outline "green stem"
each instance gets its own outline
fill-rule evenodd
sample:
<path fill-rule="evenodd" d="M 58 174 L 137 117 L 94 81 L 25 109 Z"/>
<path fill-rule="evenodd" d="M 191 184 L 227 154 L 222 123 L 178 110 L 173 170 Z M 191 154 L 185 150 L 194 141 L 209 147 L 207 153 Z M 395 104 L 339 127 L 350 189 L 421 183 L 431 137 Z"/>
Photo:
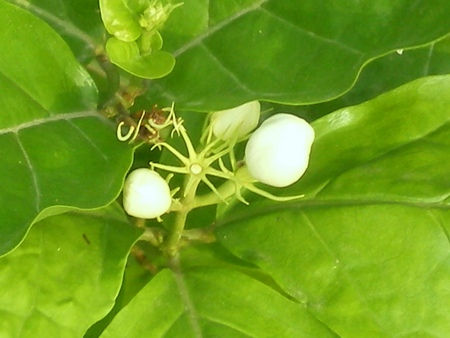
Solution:
<path fill-rule="evenodd" d="M 186 189 L 189 182 L 191 182 L 189 189 L 186 192 L 185 196 L 181 199 L 180 203 L 182 206 L 180 210 L 176 212 L 176 216 L 172 230 L 165 244 L 165 251 L 168 257 L 172 258 L 176 256 L 178 253 L 180 245 L 180 241 L 186 224 L 187 217 L 189 213 L 193 208 L 192 206 L 195 199 L 197 188 L 201 180 L 196 178 L 193 183 L 190 175 L 186 177 L 184 185 L 184 189 Z"/>
<path fill-rule="evenodd" d="M 165 246 L 166 247 L 165 251 L 168 257 L 172 258 L 176 256 L 178 252 L 180 239 L 184 229 L 186 222 L 187 216 L 190 211 L 185 208 L 177 212 L 173 228 Z"/>
<path fill-rule="evenodd" d="M 110 62 L 105 54 L 101 54 L 96 57 L 97 63 L 106 76 L 107 82 L 107 90 L 105 94 L 101 97 L 101 101 L 100 108 L 104 108 L 104 106 L 108 104 L 110 100 L 114 98 L 114 94 L 120 89 L 120 75 L 116 66 L 110 63 Z"/>
<path fill-rule="evenodd" d="M 228 180 L 222 184 L 218 189 L 217 187 L 217 193 L 213 192 L 199 196 L 196 196 L 194 200 L 191 205 L 192 209 L 221 203 L 225 202 L 222 200 L 234 195 L 236 190 L 236 182 Z"/>

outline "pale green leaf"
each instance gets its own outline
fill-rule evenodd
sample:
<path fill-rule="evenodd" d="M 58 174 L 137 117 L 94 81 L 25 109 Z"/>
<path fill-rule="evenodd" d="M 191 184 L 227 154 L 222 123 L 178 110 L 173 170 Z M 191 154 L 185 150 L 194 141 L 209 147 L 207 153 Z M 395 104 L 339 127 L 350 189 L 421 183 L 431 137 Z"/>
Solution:
<path fill-rule="evenodd" d="M 169 53 L 158 50 L 162 46 L 162 41 L 156 41 L 156 50 L 152 51 L 146 55 L 142 55 L 137 43 L 134 41 L 128 42 L 122 41 L 112 36 L 107 42 L 106 47 L 111 62 L 126 70 L 130 73 L 139 77 L 151 79 L 155 78 L 159 78 L 164 76 L 171 72 L 175 64 L 175 58 Z M 155 36 L 159 37 L 159 33 Z"/>
<path fill-rule="evenodd" d="M 116 317 L 102 335 L 101 338 L 118 337 L 141 337 L 146 336 L 159 337 L 252 337 L 336 337 L 333 333 L 315 319 L 305 310 L 305 306 L 287 299 L 283 296 L 259 282 L 233 270 L 210 268 L 198 268 L 182 272 L 167 270 L 161 271 Z"/>
<path fill-rule="evenodd" d="M 340 110 L 313 122 L 318 137 L 312 149 L 311 163 L 305 176 L 294 186 L 283 190 L 283 194 L 306 193 L 305 199 L 290 203 L 277 203 L 255 200 L 248 206 L 237 205 L 229 210 L 218 225 L 218 238 L 223 245 L 240 258 L 259 267 L 274 278 L 280 287 L 297 300 L 306 304 L 309 311 L 341 337 L 446 337 L 450 329 L 449 305 L 450 299 L 450 249 L 449 242 L 450 214 L 450 163 L 448 159 L 450 152 L 450 76 L 436 76 L 417 80 L 360 105 Z"/>
<path fill-rule="evenodd" d="M 115 298 L 119 291 L 129 249 L 139 236 L 140 232 L 130 226 L 120 211 L 110 208 L 94 212 L 74 212 L 48 218 L 34 225 L 29 234 L 21 246 L 0 260 L 0 305 L 0 336 L 12 338 L 41 337 L 82 337 L 88 328 L 107 313 L 113 307 Z"/>

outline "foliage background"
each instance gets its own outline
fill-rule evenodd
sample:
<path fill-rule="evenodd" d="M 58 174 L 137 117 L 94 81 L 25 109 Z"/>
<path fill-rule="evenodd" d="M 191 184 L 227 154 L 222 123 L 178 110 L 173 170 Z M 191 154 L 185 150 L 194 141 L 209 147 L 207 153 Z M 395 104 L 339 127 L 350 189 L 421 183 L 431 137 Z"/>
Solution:
<path fill-rule="evenodd" d="M 0 45 L 0 146 L 2 150 L 0 230 L 0 335 L 6 337 L 273 337 L 447 337 L 450 330 L 449 198 L 450 194 L 450 82 L 449 1 L 376 1 L 336 0 L 327 2 L 283 0 L 187 1 L 173 13 L 162 32 L 166 48 L 178 59 L 174 71 L 164 79 L 147 81 L 145 94 L 136 101 L 135 109 L 175 103 L 192 135 L 199 132 L 205 112 L 230 107 L 254 99 L 262 100 L 271 113 L 287 111 L 312 120 L 317 135 L 308 172 L 298 183 L 284 190 L 271 190 L 278 195 L 305 194 L 305 199 L 280 205 L 248 194 L 249 206 L 237 204 L 195 211 L 188 220 L 188 227 L 213 230 L 216 241 L 208 244 L 194 243 L 181 251 L 179 261 L 166 261 L 156 249 L 142 242 L 135 246 L 141 233 L 124 214 L 117 201 L 124 178 L 132 164 L 141 166 L 161 154 L 117 142 L 114 122 L 98 114 L 98 108 L 118 89 L 120 72 L 102 73 L 97 61 L 106 38 L 96 1 L 47 1 L 0 0 Z M 162 224 L 170 229 L 170 214 Z"/>

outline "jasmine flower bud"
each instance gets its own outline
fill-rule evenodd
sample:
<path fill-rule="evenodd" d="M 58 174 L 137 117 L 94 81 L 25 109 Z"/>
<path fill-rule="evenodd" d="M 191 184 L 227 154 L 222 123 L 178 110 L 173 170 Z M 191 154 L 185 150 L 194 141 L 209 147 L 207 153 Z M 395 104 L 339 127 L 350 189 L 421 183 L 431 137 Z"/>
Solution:
<path fill-rule="evenodd" d="M 125 210 L 129 215 L 140 218 L 150 219 L 159 217 L 169 210 L 172 202 L 170 189 L 168 183 L 156 172 L 147 168 L 141 168 L 135 170 L 129 174 L 125 181 L 123 189 L 123 205 Z"/>
<path fill-rule="evenodd" d="M 315 134 L 313 128 L 304 120 L 294 115 L 288 114 L 277 114 L 264 121 L 260 126 L 251 136 L 246 146 L 245 153 L 245 161 L 249 172 L 252 177 L 257 180 L 268 185 L 276 187 L 286 187 L 296 182 L 305 172 L 308 166 L 311 147 L 314 139 Z"/>
<path fill-rule="evenodd" d="M 260 114 L 260 103 L 257 101 L 252 101 L 237 107 L 225 110 L 213 112 L 211 119 L 212 131 L 215 137 L 227 141 L 234 138 L 239 139 L 248 134 L 258 125 Z"/>

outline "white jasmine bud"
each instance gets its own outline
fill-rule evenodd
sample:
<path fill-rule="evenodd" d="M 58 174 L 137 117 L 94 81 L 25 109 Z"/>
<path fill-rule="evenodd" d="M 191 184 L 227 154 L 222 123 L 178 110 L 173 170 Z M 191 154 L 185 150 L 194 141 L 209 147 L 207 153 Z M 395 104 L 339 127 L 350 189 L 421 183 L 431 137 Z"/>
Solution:
<path fill-rule="evenodd" d="M 150 219 L 159 217 L 169 210 L 172 202 L 170 188 L 167 182 L 156 172 L 147 168 L 141 168 L 135 170 L 129 174 L 125 181 L 123 189 L 123 205 L 125 210 L 129 215 L 140 218 Z"/>
<path fill-rule="evenodd" d="M 226 141 L 234 138 L 239 139 L 248 134 L 258 125 L 260 114 L 260 103 L 257 101 L 252 101 L 237 107 L 225 110 L 214 112 L 211 117 L 212 131 L 215 137 Z"/>
<path fill-rule="evenodd" d="M 313 129 L 308 122 L 294 115 L 288 114 L 277 114 L 264 121 L 260 126 L 251 136 L 246 146 L 245 153 L 245 159 L 250 175 L 255 179 L 270 186 L 279 187 L 284 187 L 293 184 L 303 175 L 307 168 L 309 163 L 309 157 L 311 148 L 315 134 Z"/>

